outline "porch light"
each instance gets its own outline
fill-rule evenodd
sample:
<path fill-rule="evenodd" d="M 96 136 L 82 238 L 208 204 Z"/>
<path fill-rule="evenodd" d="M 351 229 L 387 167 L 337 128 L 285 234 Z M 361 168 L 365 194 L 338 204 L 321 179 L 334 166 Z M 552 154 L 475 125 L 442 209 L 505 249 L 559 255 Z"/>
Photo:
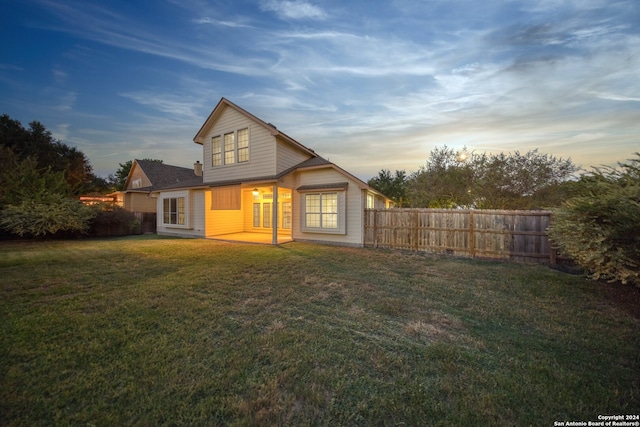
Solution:
<path fill-rule="evenodd" d="M 258 196 L 259 194 L 259 190 L 256 188 L 255 187 L 252 191 L 252 193 L 254 196 Z"/>

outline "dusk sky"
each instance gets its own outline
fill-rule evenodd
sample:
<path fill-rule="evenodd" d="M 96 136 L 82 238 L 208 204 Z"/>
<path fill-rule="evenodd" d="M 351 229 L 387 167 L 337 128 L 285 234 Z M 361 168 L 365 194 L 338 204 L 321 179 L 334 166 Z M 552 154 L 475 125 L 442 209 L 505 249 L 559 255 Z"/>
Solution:
<path fill-rule="evenodd" d="M 118 169 L 118 164 L 134 158 L 158 158 L 169 164 L 189 167 L 202 158 L 201 148 L 192 139 L 222 96 L 228 99 L 365 181 L 383 169 L 417 171 L 435 147 L 446 146 L 492 153 L 535 150 L 572 160 L 583 168 L 626 160 L 640 149 L 640 0 L 389 0 L 233 0 L 111 0 L 1 0 L 0 110 L 27 126 L 33 119 L 42 122 L 61 142 L 77 147 L 88 156 L 96 174 L 105 177 Z"/>

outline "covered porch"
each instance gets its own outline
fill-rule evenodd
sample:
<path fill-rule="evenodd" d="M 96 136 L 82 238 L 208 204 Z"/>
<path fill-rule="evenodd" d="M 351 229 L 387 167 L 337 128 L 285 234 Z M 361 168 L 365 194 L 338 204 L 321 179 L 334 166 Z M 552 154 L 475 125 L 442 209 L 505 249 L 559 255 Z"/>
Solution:
<path fill-rule="evenodd" d="M 279 186 L 275 183 L 255 182 L 232 186 L 211 189 L 210 207 L 207 211 L 207 230 L 206 237 L 217 240 L 268 244 L 279 244 L 292 241 L 292 189 Z"/>

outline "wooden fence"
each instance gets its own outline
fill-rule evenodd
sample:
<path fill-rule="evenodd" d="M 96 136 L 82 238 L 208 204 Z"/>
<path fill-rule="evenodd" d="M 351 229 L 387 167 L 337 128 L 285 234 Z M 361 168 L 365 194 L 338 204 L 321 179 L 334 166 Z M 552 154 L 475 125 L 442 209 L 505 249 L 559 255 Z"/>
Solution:
<path fill-rule="evenodd" d="M 421 209 L 366 209 L 365 214 L 365 246 L 442 253 L 478 258 L 506 259 L 521 262 L 531 262 L 555 264 L 558 260 L 557 252 L 550 242 L 546 231 L 551 220 L 551 212 L 547 211 L 466 210 Z"/>

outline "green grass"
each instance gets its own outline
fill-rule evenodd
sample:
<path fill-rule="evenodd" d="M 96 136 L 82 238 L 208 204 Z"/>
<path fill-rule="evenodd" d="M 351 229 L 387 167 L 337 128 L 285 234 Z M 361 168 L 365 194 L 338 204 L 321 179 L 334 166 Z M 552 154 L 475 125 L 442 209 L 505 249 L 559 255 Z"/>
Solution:
<path fill-rule="evenodd" d="M 165 239 L 156 236 L 99 240 L 0 243 L 0 426 L 91 425 L 332 425 L 553 425 L 553 421 L 596 420 L 597 414 L 631 414 L 640 412 L 640 321 L 609 298 L 597 284 L 541 266 L 487 262 L 384 251 L 292 243 L 278 247 L 197 240 Z"/>

